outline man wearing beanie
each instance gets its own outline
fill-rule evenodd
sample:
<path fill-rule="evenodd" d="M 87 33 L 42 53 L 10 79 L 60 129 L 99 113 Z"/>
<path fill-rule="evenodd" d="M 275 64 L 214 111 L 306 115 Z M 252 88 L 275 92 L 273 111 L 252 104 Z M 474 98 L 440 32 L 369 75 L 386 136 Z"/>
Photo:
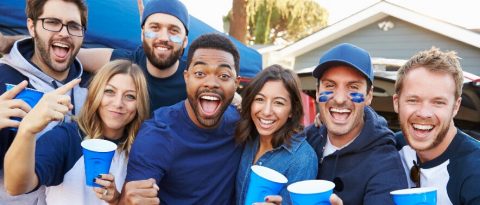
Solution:
<path fill-rule="evenodd" d="M 367 51 L 351 44 L 344 43 L 336 46 L 326 52 L 321 58 L 319 64 L 313 71 L 313 75 L 317 80 L 317 99 L 320 109 L 320 118 L 323 125 L 319 127 L 311 126 L 305 129 L 307 139 L 316 152 L 319 160 L 318 179 L 330 180 L 335 183 L 334 193 L 342 199 L 344 204 L 355 205 L 382 205 L 393 204 L 389 192 L 398 189 L 407 188 L 407 181 L 399 155 L 396 151 L 395 145 L 394 134 L 388 129 L 386 120 L 380 116 L 369 106 L 373 97 L 373 70 L 370 56 Z"/>
<path fill-rule="evenodd" d="M 183 72 L 186 67 L 186 63 L 180 59 L 184 49 L 188 45 L 189 17 L 188 12 L 184 4 L 177 0 L 150 0 L 146 5 L 143 13 L 141 25 L 142 45 L 132 51 L 121 49 L 98 48 L 90 49 L 81 49 L 78 56 L 82 63 L 86 71 L 94 72 L 110 61 L 118 59 L 127 59 L 139 65 L 143 70 L 146 76 L 150 98 L 150 107 L 151 112 L 160 107 L 172 105 L 183 100 L 187 97 L 185 90 L 185 83 L 183 77 Z"/>

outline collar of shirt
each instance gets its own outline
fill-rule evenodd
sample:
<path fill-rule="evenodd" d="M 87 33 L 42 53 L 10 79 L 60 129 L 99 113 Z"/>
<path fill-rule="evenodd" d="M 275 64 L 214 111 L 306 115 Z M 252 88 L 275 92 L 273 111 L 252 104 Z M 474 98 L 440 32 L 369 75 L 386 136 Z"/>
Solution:
<path fill-rule="evenodd" d="M 327 156 L 335 152 L 336 151 L 340 150 L 346 147 L 352 143 L 358 136 L 354 138 L 350 141 L 341 147 L 337 147 L 332 144 L 328 136 L 327 137 L 327 142 L 326 142 L 323 154 L 323 157 Z"/>

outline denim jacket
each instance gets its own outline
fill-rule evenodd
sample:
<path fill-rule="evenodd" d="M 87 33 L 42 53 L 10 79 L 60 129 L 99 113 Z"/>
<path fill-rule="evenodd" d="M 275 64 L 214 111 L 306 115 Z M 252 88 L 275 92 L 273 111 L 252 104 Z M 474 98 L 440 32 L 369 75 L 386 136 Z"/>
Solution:
<path fill-rule="evenodd" d="M 290 196 L 287 190 L 288 185 L 295 182 L 310 179 L 315 179 L 317 172 L 317 157 L 315 152 L 311 146 L 307 142 L 304 135 L 299 133 L 293 136 L 290 141 L 290 147 L 284 144 L 262 155 L 255 164 L 271 168 L 281 173 L 287 177 L 289 183 L 279 192 L 283 199 L 283 204 L 291 204 Z M 254 158 L 257 152 L 259 145 L 259 137 L 256 137 L 254 141 L 247 142 L 244 148 L 238 170 L 236 180 L 236 201 L 238 205 L 244 205 L 250 178 L 251 169 L 250 168 L 253 164 Z"/>

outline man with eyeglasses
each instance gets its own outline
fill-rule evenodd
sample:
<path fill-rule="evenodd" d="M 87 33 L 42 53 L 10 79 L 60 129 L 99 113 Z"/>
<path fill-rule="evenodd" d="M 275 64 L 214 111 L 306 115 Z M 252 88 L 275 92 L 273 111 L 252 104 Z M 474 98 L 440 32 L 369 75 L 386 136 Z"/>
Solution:
<path fill-rule="evenodd" d="M 443 52 L 436 48 L 417 53 L 398 70 L 397 80 L 395 84 L 395 93 L 393 97 L 394 108 L 398 115 L 402 132 L 397 134 L 398 147 L 406 173 L 410 176 L 409 187 L 437 187 L 437 204 L 472 205 L 480 204 L 480 192 L 478 188 L 480 184 L 480 142 L 458 129 L 454 124 L 453 120 L 459 109 L 462 99 L 463 73 L 456 52 Z"/>
<path fill-rule="evenodd" d="M 143 70 L 146 76 L 147 80 L 150 99 L 150 106 L 152 112 L 160 107 L 172 105 L 183 100 L 187 97 L 185 82 L 183 78 L 183 72 L 186 68 L 186 62 L 180 59 L 188 42 L 189 21 L 190 21 L 188 12 L 184 4 L 177 0 L 150 0 L 145 6 L 141 20 L 142 36 L 142 45 L 132 51 L 121 49 L 96 48 L 94 49 L 80 49 L 79 58 L 84 65 L 85 69 L 94 72 L 100 68 L 111 60 L 120 59 L 128 59 L 139 65 Z M 143 1 L 139 0 L 139 6 Z"/>
<path fill-rule="evenodd" d="M 6 93 L 6 84 L 12 84 L 35 89 L 44 92 L 49 92 L 69 82 L 74 79 L 81 78 L 86 82 L 88 77 L 79 61 L 75 59 L 83 40 L 87 22 L 87 8 L 83 0 L 28 0 L 26 5 L 27 27 L 31 37 L 19 40 L 15 42 L 10 52 L 0 59 L 0 94 Z M 37 192 L 17 197 L 11 197 L 7 195 L 3 187 L 3 158 L 15 135 L 19 123 L 11 118 L 16 117 L 22 118 L 30 110 L 29 106 L 20 100 L 13 99 L 13 95 L 4 95 L 0 100 L 0 104 L 4 105 L 0 121 L 9 124 L 0 130 L 0 165 L 1 171 L 0 184 L 0 204 L 35 204 L 37 200 L 42 203 L 43 198 L 37 199 Z M 73 88 L 68 94 L 74 107 L 69 114 L 73 115 L 79 112 L 87 95 L 86 83 L 82 83 Z M 50 130 L 57 122 L 49 124 L 41 133 Z M 45 190 L 40 189 L 39 193 Z"/>

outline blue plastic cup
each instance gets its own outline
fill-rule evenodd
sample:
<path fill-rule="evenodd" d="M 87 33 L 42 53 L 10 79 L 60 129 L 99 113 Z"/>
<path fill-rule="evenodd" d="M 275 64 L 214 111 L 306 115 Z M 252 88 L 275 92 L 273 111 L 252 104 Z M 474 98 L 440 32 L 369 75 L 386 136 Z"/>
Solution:
<path fill-rule="evenodd" d="M 15 99 L 20 99 L 27 103 L 32 109 L 39 101 L 43 95 L 45 93 L 30 88 L 26 88 L 23 90 L 15 96 Z M 6 84 L 6 89 L 7 91 L 12 89 L 15 85 L 10 84 Z M 15 117 L 10 118 L 17 121 L 21 121 L 21 118 Z M 13 127 L 10 130 L 17 131 L 17 128 Z"/>
<path fill-rule="evenodd" d="M 330 196 L 332 195 L 335 185 L 333 182 L 325 180 L 305 180 L 290 184 L 287 188 L 288 192 L 289 190 L 291 200 L 293 205 L 330 205 Z"/>
<path fill-rule="evenodd" d="M 245 201 L 245 205 L 250 205 L 256 202 L 263 202 L 265 197 L 269 195 L 278 195 L 282 189 L 289 180 L 282 174 L 274 170 L 267 167 L 256 165 L 251 166 L 251 172 L 249 185 Z"/>
<path fill-rule="evenodd" d="M 436 205 L 437 203 L 437 189 L 433 187 L 424 187 L 420 188 L 403 189 L 390 192 L 391 195 L 393 200 L 396 205 Z"/>
<path fill-rule="evenodd" d="M 85 167 L 86 183 L 89 186 L 98 187 L 102 187 L 93 181 L 96 177 L 101 174 L 108 174 L 113 157 L 116 149 L 117 149 L 117 145 L 114 143 L 106 140 L 98 139 L 90 139 L 84 140 L 81 144 L 83 151 L 84 163 Z"/>

